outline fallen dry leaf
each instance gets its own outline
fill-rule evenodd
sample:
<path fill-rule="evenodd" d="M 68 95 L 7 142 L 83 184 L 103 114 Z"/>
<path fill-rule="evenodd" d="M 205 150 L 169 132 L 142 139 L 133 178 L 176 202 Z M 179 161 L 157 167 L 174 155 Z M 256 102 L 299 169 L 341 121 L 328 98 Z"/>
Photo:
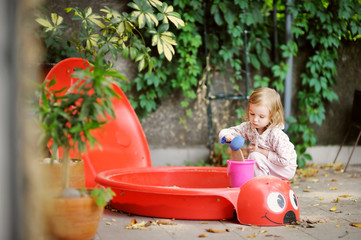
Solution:
<path fill-rule="evenodd" d="M 279 238 L 282 236 L 276 235 L 268 234 L 266 235 L 264 236 L 266 237 L 270 237 Z"/>
<path fill-rule="evenodd" d="M 357 227 L 357 228 L 361 228 L 361 223 L 350 223 L 350 226 Z"/>
<path fill-rule="evenodd" d="M 338 197 L 347 198 L 351 197 L 351 195 L 341 195 Z"/>
<path fill-rule="evenodd" d="M 208 232 L 215 233 L 222 233 L 227 232 L 227 228 L 226 230 L 218 230 L 211 228 L 205 230 Z"/>
<path fill-rule="evenodd" d="M 330 209 L 328 210 L 331 211 L 336 211 L 337 209 L 337 207 L 335 206 Z"/>
<path fill-rule="evenodd" d="M 150 230 L 152 229 L 148 228 L 151 224 L 152 226 L 152 221 L 148 221 L 148 222 L 143 221 L 138 223 L 136 220 L 137 219 L 132 219 L 130 223 L 125 227 L 126 229 L 143 230 Z"/>
<path fill-rule="evenodd" d="M 255 231 L 253 235 L 248 235 L 247 238 L 255 238 L 257 235 L 266 233 L 269 231 L 267 230 L 261 230 L 257 232 L 256 233 Z"/>
<path fill-rule="evenodd" d="M 338 190 L 338 188 L 336 187 L 331 187 L 328 189 L 333 190 Z"/>
<path fill-rule="evenodd" d="M 327 180 L 327 182 L 337 182 L 339 180 L 337 179 L 331 179 Z"/>
<path fill-rule="evenodd" d="M 338 198 L 332 201 L 330 202 L 333 203 L 339 203 L 340 199 Z"/>
<path fill-rule="evenodd" d="M 321 219 L 316 222 L 318 223 L 327 223 L 329 221 L 326 219 Z"/>
<path fill-rule="evenodd" d="M 291 223 L 293 224 L 289 225 L 285 225 L 291 227 L 295 227 L 297 225 L 303 228 L 312 228 L 316 227 L 313 225 L 319 223 L 325 223 L 329 221 L 327 219 L 311 220 L 307 219 L 304 219 L 297 221 Z"/>
<path fill-rule="evenodd" d="M 297 178 L 311 178 L 315 176 L 315 174 L 319 172 L 319 170 L 317 169 L 311 168 L 307 168 L 305 169 L 298 169 L 296 174 Z"/>
<path fill-rule="evenodd" d="M 331 163 L 321 166 L 322 169 L 333 169 L 338 170 L 343 169 L 343 164 L 341 163 Z"/>
<path fill-rule="evenodd" d="M 257 233 L 254 233 L 254 235 L 249 235 L 245 237 L 249 238 L 255 238 L 257 235 Z"/>
<path fill-rule="evenodd" d="M 287 224 L 289 225 L 285 225 L 285 227 L 293 228 L 297 227 L 296 226 L 292 224 Z"/>
<path fill-rule="evenodd" d="M 312 223 L 307 220 L 306 221 L 304 220 L 300 220 L 302 221 L 298 221 L 291 223 L 293 224 L 287 225 L 285 226 L 289 227 L 293 227 L 292 228 L 296 227 L 296 225 L 301 226 L 303 228 L 312 228 L 316 227 L 312 224 L 314 223 Z"/>
<path fill-rule="evenodd" d="M 204 233 L 201 234 L 197 237 L 202 238 L 208 237 L 208 235 Z"/>
<path fill-rule="evenodd" d="M 161 225 L 176 225 L 176 223 L 172 220 L 158 220 L 157 219 L 156 224 Z"/>

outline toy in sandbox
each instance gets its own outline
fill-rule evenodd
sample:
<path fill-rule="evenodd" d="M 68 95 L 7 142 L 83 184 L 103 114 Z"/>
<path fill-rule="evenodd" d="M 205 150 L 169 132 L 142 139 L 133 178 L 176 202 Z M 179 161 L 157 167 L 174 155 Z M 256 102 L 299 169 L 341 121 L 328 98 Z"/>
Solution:
<path fill-rule="evenodd" d="M 114 208 L 124 212 L 151 217 L 198 220 L 216 220 L 233 218 L 234 211 L 236 211 L 239 222 L 243 224 L 274 226 L 287 224 L 299 219 L 299 210 L 297 198 L 288 183 L 275 177 L 255 177 L 245 182 L 239 187 L 230 187 L 230 179 L 227 175 L 227 168 L 219 167 L 152 167 L 147 141 L 139 121 L 126 96 L 119 87 L 113 86 L 121 98 L 113 100 L 115 115 L 114 119 L 109 118 L 103 129 L 93 131 L 102 148 L 90 149 L 83 157 L 85 168 L 86 187 L 93 187 L 97 184 L 111 188 L 117 194 L 109 204 Z M 70 74 L 75 66 L 79 67 L 84 60 L 79 58 L 71 58 L 58 63 L 49 73 L 47 79 L 56 76 L 57 85 L 69 87 L 74 82 Z"/>
<path fill-rule="evenodd" d="M 253 178 L 255 160 L 244 159 L 241 149 L 245 142 L 244 138 L 240 136 L 236 136 L 231 142 L 227 142 L 225 136 L 219 141 L 223 144 L 228 143 L 232 151 L 232 159 L 227 161 L 228 165 L 227 174 L 230 178 L 231 187 L 240 187 L 238 198 L 236 211 L 238 220 L 240 223 L 265 226 L 274 225 L 281 225 L 293 222 L 299 219 L 299 211 L 298 200 L 288 181 L 279 179 L 279 178 L 270 176 L 258 177 Z"/>
<path fill-rule="evenodd" d="M 227 161 L 228 165 L 227 170 L 227 175 L 230 179 L 230 187 L 240 187 L 254 176 L 254 165 L 255 161 L 250 159 L 244 159 L 244 157 L 241 149 L 245 142 L 244 138 L 240 136 L 236 136 L 231 142 L 227 142 L 226 137 L 223 137 L 220 142 L 223 144 L 225 143 L 229 144 L 232 151 L 231 154 L 231 159 Z"/>

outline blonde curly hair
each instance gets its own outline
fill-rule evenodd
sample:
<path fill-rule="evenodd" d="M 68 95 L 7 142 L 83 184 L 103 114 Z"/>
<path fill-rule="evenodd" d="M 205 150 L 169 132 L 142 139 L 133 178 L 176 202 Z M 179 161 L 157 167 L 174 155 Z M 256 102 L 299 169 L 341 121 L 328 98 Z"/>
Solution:
<path fill-rule="evenodd" d="M 285 124 L 284 113 L 284 111 L 280 95 L 273 89 L 265 87 L 264 87 L 256 89 L 250 96 L 249 103 L 247 109 L 246 120 L 249 120 L 249 104 L 259 105 L 263 105 L 267 107 L 269 109 L 270 113 L 270 118 L 271 120 L 269 126 L 266 128 L 271 128 L 278 127 L 283 128 Z"/>

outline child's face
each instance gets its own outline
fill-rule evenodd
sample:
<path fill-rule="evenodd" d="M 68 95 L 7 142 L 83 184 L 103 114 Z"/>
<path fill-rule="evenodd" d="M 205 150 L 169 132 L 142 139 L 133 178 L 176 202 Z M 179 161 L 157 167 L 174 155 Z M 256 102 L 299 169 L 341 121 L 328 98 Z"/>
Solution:
<path fill-rule="evenodd" d="M 270 112 L 268 108 L 266 106 L 262 105 L 255 105 L 251 103 L 249 105 L 249 119 L 252 125 L 261 133 L 264 131 L 270 122 L 271 120 Z"/>

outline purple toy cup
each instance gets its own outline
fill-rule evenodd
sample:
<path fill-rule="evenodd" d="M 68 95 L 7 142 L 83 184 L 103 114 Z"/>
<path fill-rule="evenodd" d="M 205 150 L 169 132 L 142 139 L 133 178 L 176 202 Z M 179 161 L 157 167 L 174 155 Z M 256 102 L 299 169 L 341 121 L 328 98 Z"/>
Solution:
<path fill-rule="evenodd" d="M 255 160 L 246 159 L 243 161 L 237 161 L 227 160 L 228 165 L 227 170 L 227 176 L 229 176 L 230 180 L 231 187 L 240 187 L 246 182 L 254 177 L 254 168 Z"/>

